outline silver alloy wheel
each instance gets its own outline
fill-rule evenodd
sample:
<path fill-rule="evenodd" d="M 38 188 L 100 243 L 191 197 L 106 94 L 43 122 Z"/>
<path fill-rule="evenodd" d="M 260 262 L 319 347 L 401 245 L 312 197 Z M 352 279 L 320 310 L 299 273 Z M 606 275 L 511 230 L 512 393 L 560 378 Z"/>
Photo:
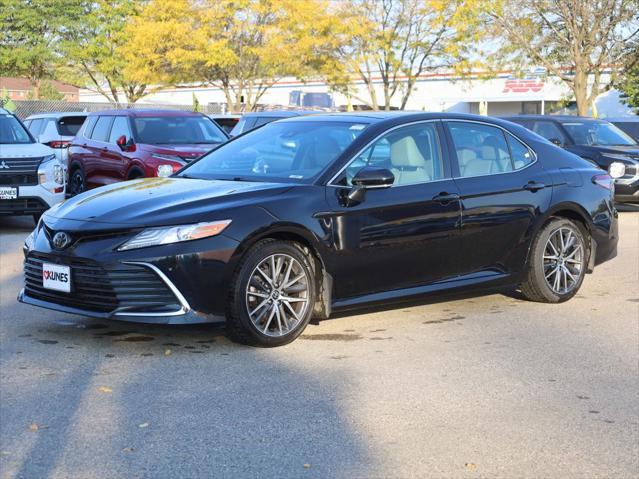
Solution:
<path fill-rule="evenodd" d="M 572 291 L 578 284 L 584 272 L 584 246 L 581 239 L 572 228 L 565 227 L 560 227 L 551 233 L 547 241 L 544 251 L 543 262 L 545 279 L 548 285 L 555 294 L 566 294 Z"/>
<path fill-rule="evenodd" d="M 309 277 L 299 261 L 289 255 L 279 253 L 268 256 L 257 265 L 251 274 L 246 290 L 246 305 L 250 320 L 260 333 L 270 336 L 279 337 L 291 332 L 302 322 L 309 306 Z"/>

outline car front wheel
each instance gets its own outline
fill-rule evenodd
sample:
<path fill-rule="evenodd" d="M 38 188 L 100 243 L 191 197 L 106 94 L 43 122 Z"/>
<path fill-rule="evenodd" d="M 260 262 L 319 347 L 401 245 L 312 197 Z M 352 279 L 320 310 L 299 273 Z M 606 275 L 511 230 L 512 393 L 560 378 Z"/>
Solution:
<path fill-rule="evenodd" d="M 306 327 L 312 316 L 315 297 L 315 282 L 313 260 L 298 243 L 270 239 L 259 242 L 246 253 L 239 265 L 230 286 L 227 314 L 227 328 L 229 335 L 234 341 L 255 346 L 272 347 L 289 343 L 298 337 Z"/>
<path fill-rule="evenodd" d="M 527 279 L 521 286 L 521 291 L 527 299 L 539 302 L 556 303 L 565 301 L 573 297 L 581 286 L 585 275 L 590 253 L 588 233 L 575 222 L 564 218 L 555 218 L 550 221 L 542 228 L 534 242 L 528 266 Z"/>

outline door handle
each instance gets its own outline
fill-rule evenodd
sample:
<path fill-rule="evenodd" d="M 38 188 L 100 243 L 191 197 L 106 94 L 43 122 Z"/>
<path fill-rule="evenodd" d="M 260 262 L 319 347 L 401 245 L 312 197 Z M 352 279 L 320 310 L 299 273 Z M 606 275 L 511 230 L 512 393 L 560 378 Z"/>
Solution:
<path fill-rule="evenodd" d="M 437 195 L 433 197 L 433 201 L 436 201 L 442 204 L 447 204 L 454 201 L 458 201 L 461 197 L 457 194 L 451 194 L 446 192 L 442 192 Z"/>
<path fill-rule="evenodd" d="M 525 185 L 524 185 L 523 189 L 533 192 L 535 192 L 542 189 L 546 187 L 547 186 L 543 183 L 538 182 L 534 181 L 530 181 Z"/>

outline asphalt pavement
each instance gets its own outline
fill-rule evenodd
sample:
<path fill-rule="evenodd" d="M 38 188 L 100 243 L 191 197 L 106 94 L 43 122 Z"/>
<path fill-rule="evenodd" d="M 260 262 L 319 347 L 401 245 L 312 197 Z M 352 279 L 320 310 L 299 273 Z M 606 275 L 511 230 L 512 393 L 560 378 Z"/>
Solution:
<path fill-rule="evenodd" d="M 29 218 L 0 218 L 0 478 L 207 478 L 211 477 L 390 478 L 635 478 L 639 476 L 639 210 L 626 209 L 620 216 L 619 257 L 597 268 L 574 299 L 561 305 L 537 304 L 498 294 L 367 311 L 312 324 L 294 344 L 276 349 L 256 349 L 230 343 L 219 326 L 154 326 L 95 320 L 20 305 L 15 299 L 22 283 L 22 242 L 34 225 Z"/>

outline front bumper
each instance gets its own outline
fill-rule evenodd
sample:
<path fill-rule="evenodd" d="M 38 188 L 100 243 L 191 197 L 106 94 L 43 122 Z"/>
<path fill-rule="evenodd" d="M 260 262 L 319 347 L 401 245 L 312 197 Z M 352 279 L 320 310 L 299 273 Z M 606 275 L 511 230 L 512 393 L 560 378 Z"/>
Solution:
<path fill-rule="evenodd" d="M 200 240 L 120 252 L 116 251 L 117 246 L 129 237 L 125 234 L 99 234 L 92 236 L 78 231 L 78 240 L 71 231 L 74 242 L 65 251 L 52 250 L 49 242 L 52 233 L 42 224 L 35 234 L 32 248 L 25 252 L 25 286 L 18 296 L 20 302 L 63 312 L 98 318 L 162 324 L 188 324 L 218 322 L 224 320 L 228 280 L 232 269 L 232 258 L 237 245 L 236 241 L 221 235 Z M 45 262 L 71 267 L 71 293 L 63 293 L 42 288 L 42 266 Z"/>
<path fill-rule="evenodd" d="M 639 203 L 639 166 L 636 166 L 634 170 L 634 176 L 629 178 L 623 177 L 615 181 L 615 201 L 622 203 Z"/>
<path fill-rule="evenodd" d="M 18 190 L 18 198 L 13 200 L 0 200 L 0 215 L 17 215 L 40 214 L 65 199 L 65 192 L 53 193 L 49 190 L 41 185 L 36 185 L 22 186 L 17 186 Z"/>

